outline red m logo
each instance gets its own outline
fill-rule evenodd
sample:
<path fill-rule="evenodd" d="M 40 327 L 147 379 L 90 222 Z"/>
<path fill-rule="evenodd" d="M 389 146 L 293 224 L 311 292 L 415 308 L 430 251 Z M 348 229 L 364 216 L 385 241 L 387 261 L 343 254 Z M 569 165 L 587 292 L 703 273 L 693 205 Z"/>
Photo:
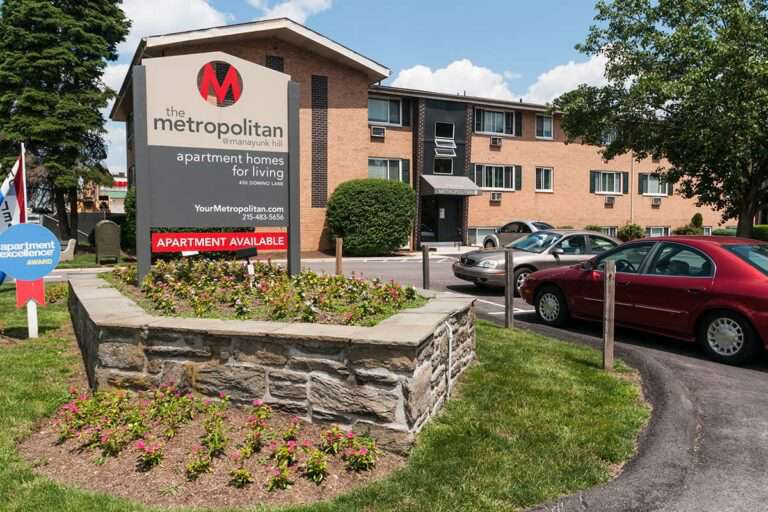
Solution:
<path fill-rule="evenodd" d="M 208 101 L 211 97 L 215 97 L 217 106 L 222 107 L 229 106 L 235 103 L 240 99 L 242 92 L 242 79 L 235 67 L 225 62 L 219 61 L 212 61 L 203 66 L 198 74 L 198 88 L 201 95 L 204 100 Z M 223 76 L 223 80 L 219 80 L 219 76 Z"/>

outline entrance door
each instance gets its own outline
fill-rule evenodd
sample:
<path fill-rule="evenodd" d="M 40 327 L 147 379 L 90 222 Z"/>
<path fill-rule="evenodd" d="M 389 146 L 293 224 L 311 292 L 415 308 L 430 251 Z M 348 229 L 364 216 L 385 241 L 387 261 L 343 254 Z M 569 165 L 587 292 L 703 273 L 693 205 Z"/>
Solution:
<path fill-rule="evenodd" d="M 459 242 L 463 241 L 461 215 L 463 198 L 458 196 L 422 196 L 421 235 L 422 242 Z"/>

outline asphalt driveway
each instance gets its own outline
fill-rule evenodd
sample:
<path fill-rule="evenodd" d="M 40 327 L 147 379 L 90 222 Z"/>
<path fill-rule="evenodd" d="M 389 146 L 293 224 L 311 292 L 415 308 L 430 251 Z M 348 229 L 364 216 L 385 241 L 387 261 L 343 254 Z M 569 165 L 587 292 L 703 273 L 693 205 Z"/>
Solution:
<path fill-rule="evenodd" d="M 599 501 L 590 503 L 581 499 L 575 507 L 572 502 L 557 504 L 550 510 L 659 510 L 680 512 L 768 510 L 768 357 L 764 356 L 757 362 L 747 367 L 731 367 L 706 360 L 697 347 L 661 337 L 621 329 L 616 333 L 619 347 L 630 347 L 665 367 L 669 385 L 678 385 L 682 391 L 678 403 L 670 403 L 670 407 L 691 407 L 696 430 L 693 436 L 677 436 L 675 451 L 683 455 L 677 460 L 658 460 L 662 467 L 636 473 L 627 478 L 632 486 L 642 489 L 645 477 L 648 486 L 660 487 L 653 473 L 666 471 L 676 477 L 663 492 L 654 492 L 651 488 L 642 499 L 605 508 Z M 482 291 L 453 277 L 451 265 L 454 260 L 450 257 L 433 257 L 431 264 L 432 288 L 478 296 L 477 311 L 479 318 L 503 323 L 503 293 L 499 291 Z M 345 272 L 421 286 L 421 261 L 371 260 L 365 261 L 345 261 Z M 516 320 L 520 326 L 576 342 L 595 344 L 600 343 L 600 326 L 587 323 L 575 323 L 566 329 L 552 329 L 537 323 L 531 307 L 516 299 Z M 333 272 L 333 263 L 316 262 L 306 265 L 316 270 Z"/>

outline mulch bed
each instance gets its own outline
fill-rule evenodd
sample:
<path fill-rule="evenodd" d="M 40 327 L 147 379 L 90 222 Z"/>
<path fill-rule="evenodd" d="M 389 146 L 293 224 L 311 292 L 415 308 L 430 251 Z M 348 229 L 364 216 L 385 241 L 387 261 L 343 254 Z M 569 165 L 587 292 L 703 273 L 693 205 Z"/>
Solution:
<path fill-rule="evenodd" d="M 405 463 L 405 458 L 382 451 L 373 470 L 360 472 L 347 471 L 340 456 L 328 456 L 328 477 L 324 483 L 317 485 L 304 478 L 298 471 L 292 474 L 293 485 L 287 490 L 266 491 L 265 486 L 269 479 L 272 465 L 267 459 L 268 448 L 264 448 L 245 463 L 245 467 L 253 473 L 254 483 L 240 490 L 229 485 L 229 472 L 237 466 L 230 458 L 244 437 L 248 413 L 241 409 L 231 408 L 225 413 L 230 441 L 226 455 L 213 461 L 211 473 L 204 474 L 194 481 L 188 481 L 185 474 L 185 466 L 194 447 L 199 445 L 204 432 L 201 418 L 197 418 L 183 427 L 172 441 L 164 441 L 163 459 L 160 465 L 146 472 L 136 470 L 137 452 L 132 444 L 115 457 L 108 457 L 100 466 L 96 461 L 100 453 L 93 449 L 81 450 L 79 441 L 70 440 L 58 445 L 58 430 L 52 419 L 42 425 L 41 430 L 28 438 L 19 446 L 19 454 L 34 467 L 36 472 L 66 485 L 122 497 L 149 505 L 161 506 L 235 507 L 259 504 L 270 505 L 306 504 L 329 499 L 385 477 Z M 302 422 L 300 438 L 318 440 L 324 427 Z M 268 421 L 270 429 L 280 431 L 288 426 L 291 417 L 276 412 Z"/>

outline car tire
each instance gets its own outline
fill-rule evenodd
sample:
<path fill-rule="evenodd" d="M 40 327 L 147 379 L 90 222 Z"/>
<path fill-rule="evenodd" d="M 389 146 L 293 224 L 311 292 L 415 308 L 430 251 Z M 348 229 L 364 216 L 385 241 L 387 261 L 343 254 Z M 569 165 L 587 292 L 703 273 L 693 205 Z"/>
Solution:
<path fill-rule="evenodd" d="M 534 272 L 534 270 L 527 267 L 517 269 L 514 273 L 515 293 L 516 298 L 521 296 L 521 286 L 527 276 Z"/>
<path fill-rule="evenodd" d="M 570 317 L 566 300 L 564 295 L 558 287 L 552 286 L 545 286 L 537 290 L 535 295 L 534 304 L 537 318 L 544 324 L 557 327 L 564 325 Z"/>
<path fill-rule="evenodd" d="M 710 358 L 719 362 L 732 365 L 741 365 L 753 359 L 758 355 L 762 348 L 760 340 L 751 324 L 743 317 L 736 313 L 728 311 L 718 311 L 707 314 L 699 324 L 697 335 L 698 342 Z"/>
<path fill-rule="evenodd" d="M 492 249 L 496 248 L 496 245 L 494 241 L 492 240 L 487 240 L 486 242 L 485 240 L 484 247 L 486 249 Z"/>

